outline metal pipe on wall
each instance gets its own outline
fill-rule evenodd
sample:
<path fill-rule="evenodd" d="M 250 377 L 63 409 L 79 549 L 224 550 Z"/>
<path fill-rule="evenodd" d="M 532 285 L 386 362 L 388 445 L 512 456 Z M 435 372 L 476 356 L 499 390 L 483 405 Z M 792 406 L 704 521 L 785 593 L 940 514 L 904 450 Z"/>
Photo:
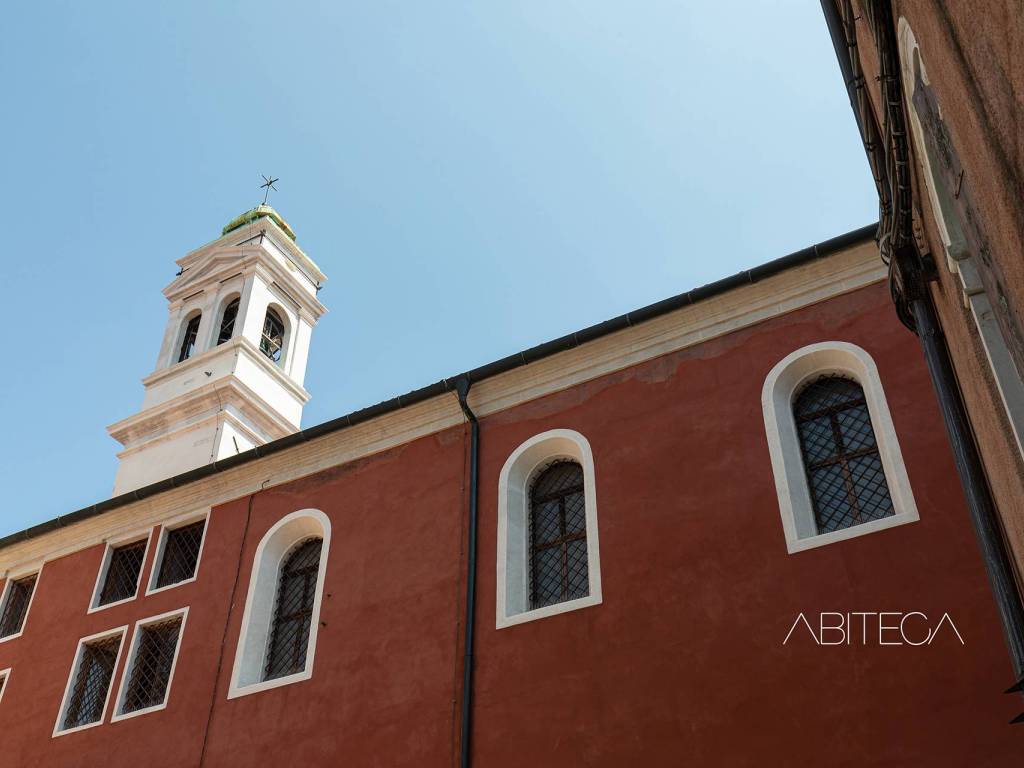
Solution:
<path fill-rule="evenodd" d="M 479 438 L 479 422 L 468 404 L 467 396 L 472 382 L 465 375 L 456 381 L 456 392 L 460 406 L 470 425 L 470 465 L 468 539 L 466 603 L 460 738 L 460 768 L 468 768 L 470 764 L 470 741 L 472 717 L 472 705 L 475 628 L 475 608 L 477 544 Z"/>

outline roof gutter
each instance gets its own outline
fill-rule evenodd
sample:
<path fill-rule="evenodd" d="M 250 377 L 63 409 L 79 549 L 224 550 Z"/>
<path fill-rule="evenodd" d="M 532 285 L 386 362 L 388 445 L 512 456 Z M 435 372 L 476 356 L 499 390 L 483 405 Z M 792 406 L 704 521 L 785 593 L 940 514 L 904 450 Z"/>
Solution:
<path fill-rule="evenodd" d="M 292 447 L 356 425 L 397 410 L 456 390 L 458 381 L 464 379 L 471 384 L 496 376 L 677 310 L 712 298 L 734 289 L 749 285 L 872 239 L 877 229 L 877 224 L 871 224 L 684 293 L 666 299 L 484 365 L 461 374 L 303 430 L 235 455 L 120 495 L 0 538 L 0 549 L 37 537 L 172 489 L 177 488 Z"/>

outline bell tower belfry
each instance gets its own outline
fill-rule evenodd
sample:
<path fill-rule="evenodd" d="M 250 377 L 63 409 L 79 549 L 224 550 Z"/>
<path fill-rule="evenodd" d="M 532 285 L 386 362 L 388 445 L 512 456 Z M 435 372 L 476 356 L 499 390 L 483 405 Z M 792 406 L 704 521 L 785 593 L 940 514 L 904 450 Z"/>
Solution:
<path fill-rule="evenodd" d="M 141 411 L 108 427 L 109 434 L 123 445 L 113 493 L 118 495 L 241 452 L 299 430 L 302 410 L 310 396 L 303 386 L 312 329 L 327 309 L 316 298 L 325 277 L 314 262 L 296 245 L 294 232 L 273 208 L 264 204 L 240 215 L 226 225 L 220 238 L 178 259 L 179 272 L 163 292 L 169 303 L 169 316 L 155 370 L 143 379 L 145 393 Z"/>

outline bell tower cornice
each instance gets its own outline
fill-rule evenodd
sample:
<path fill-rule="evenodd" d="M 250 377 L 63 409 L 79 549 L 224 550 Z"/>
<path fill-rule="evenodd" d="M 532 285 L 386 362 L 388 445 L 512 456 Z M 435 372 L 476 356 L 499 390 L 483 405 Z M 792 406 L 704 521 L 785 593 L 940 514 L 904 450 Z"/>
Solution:
<path fill-rule="evenodd" d="M 310 396 L 303 386 L 312 329 L 327 309 L 317 297 L 326 277 L 296 243 L 294 232 L 273 208 L 263 204 L 231 220 L 220 237 L 176 260 L 179 270 L 163 291 L 168 303 L 168 321 L 155 367 L 143 380 L 145 393 L 141 410 L 107 428 L 123 447 L 114 492 L 119 494 L 299 431 L 302 411 Z"/>

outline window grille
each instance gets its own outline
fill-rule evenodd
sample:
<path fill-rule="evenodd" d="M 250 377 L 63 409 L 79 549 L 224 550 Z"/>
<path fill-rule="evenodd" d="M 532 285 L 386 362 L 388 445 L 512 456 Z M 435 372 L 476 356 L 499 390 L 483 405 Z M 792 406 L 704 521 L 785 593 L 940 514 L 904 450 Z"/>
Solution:
<path fill-rule="evenodd" d="M 260 346 L 261 351 L 270 359 L 276 363 L 280 362 L 284 338 L 284 323 L 274 309 L 268 309 L 265 318 Z"/>
<path fill-rule="evenodd" d="M 160 705 L 164 702 L 181 629 L 182 616 L 176 617 L 141 627 L 136 649 L 129 674 L 127 687 L 120 710 L 121 715 Z"/>
<path fill-rule="evenodd" d="M 145 554 L 147 541 L 142 540 L 127 545 L 115 548 L 111 553 L 103 585 L 97 605 L 100 606 L 134 597 L 137 591 L 139 575 Z"/>
<path fill-rule="evenodd" d="M 63 719 L 62 729 L 67 730 L 100 721 L 102 717 L 122 637 L 118 635 L 87 643 L 83 647 Z"/>
<path fill-rule="evenodd" d="M 219 345 L 224 343 L 232 338 L 235 323 L 240 303 L 239 299 L 235 297 L 226 307 L 223 313 L 217 340 L 216 344 Z"/>
<path fill-rule="evenodd" d="M 799 433 L 802 453 L 819 533 L 831 532 L 895 514 L 863 391 L 857 382 L 835 375 L 827 375 L 819 378 L 804 389 L 795 400 L 794 413 Z"/>
<path fill-rule="evenodd" d="M 187 359 L 194 353 L 201 318 L 201 314 L 197 314 L 188 321 L 181 344 L 179 352 L 178 363 Z"/>
<path fill-rule="evenodd" d="M 0 617 L 0 638 L 11 636 L 21 632 L 38 575 L 34 574 L 11 582 L 7 592 L 7 596 Z"/>
<path fill-rule="evenodd" d="M 166 531 L 161 562 L 155 586 L 157 588 L 168 586 L 192 578 L 194 574 L 206 524 L 204 520 Z"/>
<path fill-rule="evenodd" d="M 530 605 L 532 609 L 587 596 L 589 591 L 583 468 L 576 462 L 559 460 L 543 470 L 530 488 Z"/>
<path fill-rule="evenodd" d="M 322 547 L 322 538 L 310 538 L 300 543 L 286 559 L 281 570 L 271 630 L 271 637 L 264 673 L 264 680 L 270 680 L 302 671 L 305 667 L 312 616 Z"/>

